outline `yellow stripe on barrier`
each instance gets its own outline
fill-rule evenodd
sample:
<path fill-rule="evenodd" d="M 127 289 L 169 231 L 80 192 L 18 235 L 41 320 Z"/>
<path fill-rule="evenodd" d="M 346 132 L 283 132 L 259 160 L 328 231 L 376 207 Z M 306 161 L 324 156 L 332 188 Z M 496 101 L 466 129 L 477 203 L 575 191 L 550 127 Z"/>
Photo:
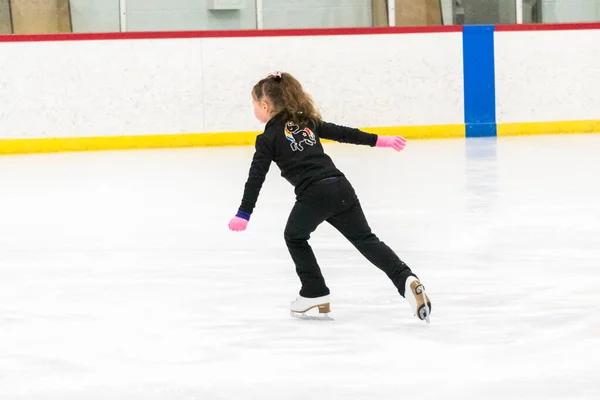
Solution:
<path fill-rule="evenodd" d="M 246 145 L 253 143 L 258 132 L 239 132 L 235 133 L 187 134 L 147 135 L 67 138 L 10 139 L 0 140 L 0 154 L 21 154 L 78 151 L 121 150 L 167 148 Z"/>
<path fill-rule="evenodd" d="M 0 154 L 24 154 L 81 151 L 120 150 L 142 149 L 173 148 L 219 146 L 253 145 L 259 132 L 227 132 L 219 133 L 177 134 L 149 135 L 114 136 L 91 137 L 12 139 L 0 139 Z M 465 127 L 463 123 L 454 125 L 418 126 L 360 128 L 363 130 L 380 135 L 400 135 L 410 139 L 461 138 L 465 138 Z"/>
<path fill-rule="evenodd" d="M 466 134 L 465 124 L 450 124 L 446 125 L 420 126 L 379 127 L 371 128 L 362 128 L 364 131 L 384 136 L 400 135 L 408 139 L 434 139 L 457 138 L 465 138 Z"/>
<path fill-rule="evenodd" d="M 600 120 L 580 120 L 578 121 L 564 121 L 542 122 L 512 123 L 503 123 L 497 125 L 497 136 L 528 135 L 563 134 L 594 133 L 600 133 Z"/>

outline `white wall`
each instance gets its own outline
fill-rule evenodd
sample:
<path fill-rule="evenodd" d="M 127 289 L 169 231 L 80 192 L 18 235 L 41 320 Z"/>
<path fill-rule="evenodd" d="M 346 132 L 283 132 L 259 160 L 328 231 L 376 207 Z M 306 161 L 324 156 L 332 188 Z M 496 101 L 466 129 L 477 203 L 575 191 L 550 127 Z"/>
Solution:
<path fill-rule="evenodd" d="M 207 0 L 127 0 L 127 25 L 129 31 L 170 31 L 193 30 L 225 30 L 256 29 L 256 5 L 255 0 L 246 0 L 244 8 L 239 10 L 208 10 Z"/>
<path fill-rule="evenodd" d="M 512 24 L 516 23 L 516 13 L 515 0 L 460 0 L 460 3 L 464 9 L 465 19 L 465 24 L 475 25 L 484 24 Z"/>
<path fill-rule="evenodd" d="M 70 4 L 73 32 L 116 32 L 120 31 L 120 19 L 119 0 L 70 0 Z"/>
<path fill-rule="evenodd" d="M 11 34 L 12 32 L 11 12 L 10 7 L 9 0 L 0 0 L 0 34 Z"/>
<path fill-rule="evenodd" d="M 19 43 L 0 43 L 3 61 L 0 65 L 0 103 L 0 138 L 67 137 L 134 134 L 251 131 L 262 129 L 252 114 L 250 91 L 255 82 L 274 69 L 282 69 L 293 73 L 314 97 L 328 120 L 360 127 L 411 125 L 457 124 L 463 123 L 462 40 L 458 33 L 337 36 L 94 41 Z"/>
<path fill-rule="evenodd" d="M 294 0 L 263 0 L 264 27 L 272 29 L 277 28 L 316 28 L 339 27 L 372 27 L 372 0 L 366 0 Z"/>
<path fill-rule="evenodd" d="M 453 25 L 453 2 L 456 0 L 441 0 L 440 5 L 441 3 L 441 7 L 443 19 L 443 24 L 446 25 Z"/>
<path fill-rule="evenodd" d="M 205 0 L 127 0 L 127 10 L 129 21 L 129 30 L 135 31 L 227 29 L 254 29 L 256 25 L 256 0 L 246 0 L 246 7 L 239 11 L 208 11 Z M 372 0 L 263 0 L 264 28 L 359 27 L 372 27 Z M 103 32 L 119 31 L 119 0 L 70 0 L 74 32 Z M 587 22 L 600 21 L 600 0 L 524 0 L 526 7 L 535 1 L 542 2 L 543 23 L 563 22 Z M 515 0 L 461 0 L 468 12 L 468 23 L 514 23 L 516 19 Z M 454 0 L 441 0 L 444 22 L 447 26 L 452 24 L 452 4 Z"/>
<path fill-rule="evenodd" d="M 600 30 L 576 30 L 572 31 L 543 31 L 495 32 L 497 122 L 527 122 L 573 120 L 600 120 L 600 98 L 597 94 L 600 90 Z"/>
<path fill-rule="evenodd" d="M 561 23 L 578 22 L 595 22 L 600 21 L 600 0 L 537 0 L 542 2 L 542 18 L 545 23 L 553 23 L 557 22 Z"/>
<path fill-rule="evenodd" d="M 216 11 L 207 9 L 207 0 L 126 0 L 127 23 L 129 31 L 230 30 L 256 28 L 256 0 L 245 0 L 244 9 L 233 11 Z M 263 16 L 265 28 L 310 28 L 333 27 L 372 27 L 372 11 L 371 0 L 263 0 Z M 71 7 L 74 32 L 120 31 L 119 21 L 120 17 L 119 0 L 71 0 Z"/>

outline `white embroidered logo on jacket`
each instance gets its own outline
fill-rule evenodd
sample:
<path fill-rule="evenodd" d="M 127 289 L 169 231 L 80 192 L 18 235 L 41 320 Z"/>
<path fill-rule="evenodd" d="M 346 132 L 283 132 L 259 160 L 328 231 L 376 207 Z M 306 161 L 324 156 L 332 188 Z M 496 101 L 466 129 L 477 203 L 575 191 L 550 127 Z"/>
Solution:
<path fill-rule="evenodd" d="M 297 125 L 292 122 L 288 122 L 285 127 L 285 135 L 287 140 L 291 142 L 290 144 L 293 151 L 304 151 L 303 143 L 307 145 L 312 146 L 316 144 L 316 138 L 314 133 L 307 127 L 302 129 Z"/>

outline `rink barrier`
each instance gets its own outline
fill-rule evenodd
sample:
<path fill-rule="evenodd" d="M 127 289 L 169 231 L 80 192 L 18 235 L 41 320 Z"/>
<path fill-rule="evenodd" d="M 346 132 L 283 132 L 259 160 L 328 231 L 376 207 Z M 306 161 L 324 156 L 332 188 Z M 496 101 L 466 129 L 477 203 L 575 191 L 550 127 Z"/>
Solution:
<path fill-rule="evenodd" d="M 582 133 L 600 133 L 600 120 L 497 123 L 496 118 L 494 47 L 494 32 L 502 32 L 600 29 L 600 23 L 580 23 L 576 24 L 545 24 L 422 27 L 374 28 L 293 29 L 289 30 L 207 31 L 149 32 L 128 32 L 34 35 L 0 35 L 0 42 L 84 41 L 95 40 L 176 39 L 195 38 L 305 36 L 431 33 L 442 32 L 462 32 L 463 40 L 464 104 L 464 124 L 417 126 L 364 127 L 365 131 L 383 135 L 401 135 L 411 139 L 461 138 L 493 136 Z M 253 143 L 258 132 L 219 132 L 214 133 L 159 134 L 145 135 L 9 139 L 0 139 L 0 154 L 38 153 L 66 151 L 168 148 L 210 146 L 248 145 Z"/>
<path fill-rule="evenodd" d="M 581 134 L 600 133 L 600 120 L 572 120 L 566 119 L 564 120 L 551 121 L 513 122 L 497 123 L 497 136 L 538 135 L 561 134 Z M 536 24 L 494 25 L 494 32 L 512 32 L 516 33 L 520 32 L 543 31 L 583 31 L 585 30 L 596 31 L 600 30 L 600 22 L 587 22 L 583 23 L 566 23 Z"/>

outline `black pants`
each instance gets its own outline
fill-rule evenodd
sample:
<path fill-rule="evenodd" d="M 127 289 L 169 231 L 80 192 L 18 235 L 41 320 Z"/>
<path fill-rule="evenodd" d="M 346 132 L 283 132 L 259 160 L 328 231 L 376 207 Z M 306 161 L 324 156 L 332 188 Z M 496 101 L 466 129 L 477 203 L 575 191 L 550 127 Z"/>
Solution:
<path fill-rule="evenodd" d="M 376 235 L 372 233 L 355 192 L 348 180 L 343 178 L 329 178 L 315 183 L 306 188 L 298 197 L 289 217 L 284 233 L 286 243 L 302 285 L 300 295 L 308 298 L 324 296 L 330 293 L 308 240 L 319 224 L 326 221 L 339 231 L 373 264 L 383 271 L 397 288 L 400 294 L 404 297 L 404 284 L 408 276 L 416 276 L 410 269 L 386 244 L 379 240 Z"/>

